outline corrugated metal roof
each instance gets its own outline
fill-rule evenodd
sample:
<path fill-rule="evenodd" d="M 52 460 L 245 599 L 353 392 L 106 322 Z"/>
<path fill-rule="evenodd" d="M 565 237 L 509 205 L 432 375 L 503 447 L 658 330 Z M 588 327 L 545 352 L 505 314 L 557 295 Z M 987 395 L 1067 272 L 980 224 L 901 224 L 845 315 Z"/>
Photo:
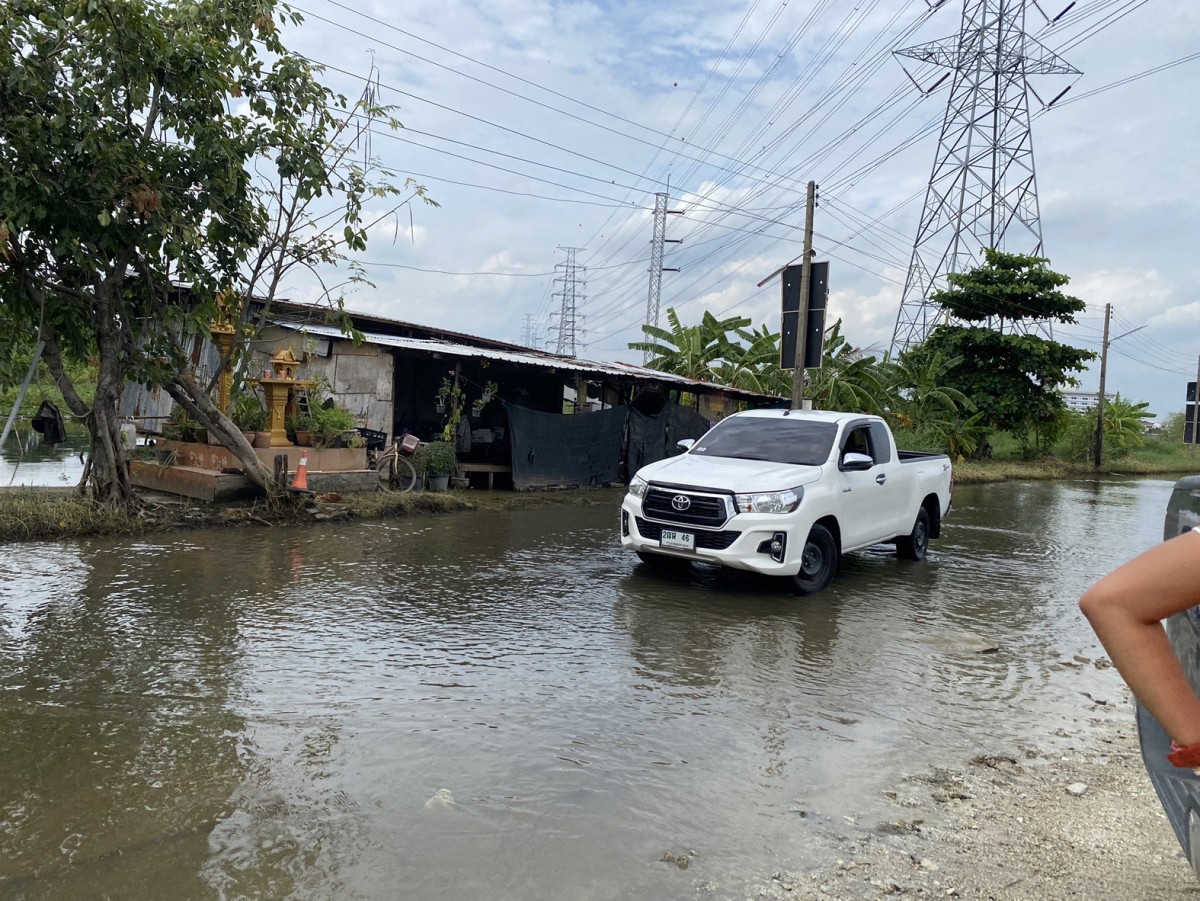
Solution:
<path fill-rule="evenodd" d="M 386 335 L 362 331 L 363 339 L 370 344 L 423 352 L 508 362 L 551 369 L 559 369 L 591 374 L 604 374 L 667 383 L 689 389 L 703 389 L 749 399 L 776 399 L 772 396 L 702 381 L 626 363 L 593 361 L 545 353 L 508 351 L 437 340 Z M 272 320 L 272 325 L 304 332 L 313 336 L 349 340 L 349 336 L 342 329 L 327 325 L 303 324 L 282 320 Z"/>
<path fill-rule="evenodd" d="M 356 328 L 394 334 L 397 329 L 417 334 L 425 334 L 431 336 L 430 340 L 447 340 L 496 349 L 518 352 L 530 352 L 535 355 L 547 353 L 537 349 L 438 327 L 428 326 L 346 308 L 342 311 L 354 324 Z M 302 322 L 327 322 L 327 308 L 276 299 L 271 306 L 271 313 L 276 319 L 285 320 L 294 315 L 302 316 Z"/>

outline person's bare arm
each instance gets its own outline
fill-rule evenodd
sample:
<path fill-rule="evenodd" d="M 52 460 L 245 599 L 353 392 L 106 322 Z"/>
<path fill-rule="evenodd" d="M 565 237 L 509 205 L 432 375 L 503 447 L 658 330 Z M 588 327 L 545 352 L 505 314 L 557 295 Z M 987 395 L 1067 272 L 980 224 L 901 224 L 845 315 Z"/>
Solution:
<path fill-rule="evenodd" d="M 1200 745 L 1200 698 L 1192 688 L 1161 624 L 1162 619 L 1200 603 L 1200 534 L 1192 531 L 1154 547 L 1105 576 L 1082 596 L 1079 606 L 1132 692 L 1180 746 Z"/>

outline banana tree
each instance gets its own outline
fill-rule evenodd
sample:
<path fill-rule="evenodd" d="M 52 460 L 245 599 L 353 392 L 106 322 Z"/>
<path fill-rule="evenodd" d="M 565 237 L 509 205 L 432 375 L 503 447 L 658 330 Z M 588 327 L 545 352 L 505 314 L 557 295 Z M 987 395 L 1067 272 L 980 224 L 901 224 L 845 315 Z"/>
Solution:
<path fill-rule="evenodd" d="M 839 318 L 826 332 L 822 356 L 822 367 L 809 375 L 810 381 L 807 393 L 812 399 L 814 408 L 881 415 L 888 409 L 891 394 L 889 382 L 875 357 L 858 348 L 853 347 L 841 333 L 842 322 Z"/>
<path fill-rule="evenodd" d="M 648 340 L 630 343 L 628 348 L 652 354 L 645 364 L 648 368 L 705 381 L 714 380 L 714 366 L 718 366 L 724 346 L 722 340 L 728 332 L 750 325 L 750 320 L 745 317 L 730 317 L 721 321 L 706 310 L 699 325 L 684 326 L 674 308 L 667 308 L 668 329 L 647 324 L 641 327 Z"/>

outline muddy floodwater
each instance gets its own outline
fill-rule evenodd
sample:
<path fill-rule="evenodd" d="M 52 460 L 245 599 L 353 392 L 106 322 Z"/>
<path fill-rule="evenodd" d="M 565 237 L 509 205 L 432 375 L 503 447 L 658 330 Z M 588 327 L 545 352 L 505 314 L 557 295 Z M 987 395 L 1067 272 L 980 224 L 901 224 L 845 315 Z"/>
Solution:
<path fill-rule="evenodd" d="M 82 474 L 84 454 L 89 446 L 87 434 L 80 430 L 72 430 L 64 444 L 53 446 L 43 444 L 40 435 L 32 431 L 26 422 L 18 421 L 16 427 L 0 447 L 0 488 L 29 486 L 69 488 L 77 484 Z M 0 410 L 0 432 L 7 418 L 8 409 Z"/>
<path fill-rule="evenodd" d="M 0 564 L 0 894 L 5 899 L 482 899 L 495 900 L 746 898 L 777 869 L 803 870 L 836 859 L 841 843 L 898 816 L 883 792 L 904 775 L 1026 745 L 1049 750 L 1089 726 L 1080 693 L 1116 697 L 1119 677 L 1090 663 L 1102 653 L 1075 604 L 1096 577 L 1160 539 L 1171 479 L 994 484 L 957 488 L 953 512 L 925 564 L 899 562 L 887 548 L 848 557 L 830 590 L 797 598 L 782 584 L 707 570 L 682 575 L 653 573 L 618 547 L 616 495 L 611 505 L 423 516 L 384 523 L 198 532 L 145 538 L 4 546 Z"/>

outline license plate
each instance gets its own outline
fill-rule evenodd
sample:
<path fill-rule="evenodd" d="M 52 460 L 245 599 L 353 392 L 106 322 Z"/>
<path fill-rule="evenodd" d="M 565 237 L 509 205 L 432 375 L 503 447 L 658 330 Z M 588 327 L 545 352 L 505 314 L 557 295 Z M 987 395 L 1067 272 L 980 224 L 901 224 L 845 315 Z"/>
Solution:
<path fill-rule="evenodd" d="M 660 542 L 660 546 L 667 548 L 686 550 L 694 550 L 695 541 L 695 537 L 693 533 L 684 532 L 664 529 L 661 533 Z"/>

